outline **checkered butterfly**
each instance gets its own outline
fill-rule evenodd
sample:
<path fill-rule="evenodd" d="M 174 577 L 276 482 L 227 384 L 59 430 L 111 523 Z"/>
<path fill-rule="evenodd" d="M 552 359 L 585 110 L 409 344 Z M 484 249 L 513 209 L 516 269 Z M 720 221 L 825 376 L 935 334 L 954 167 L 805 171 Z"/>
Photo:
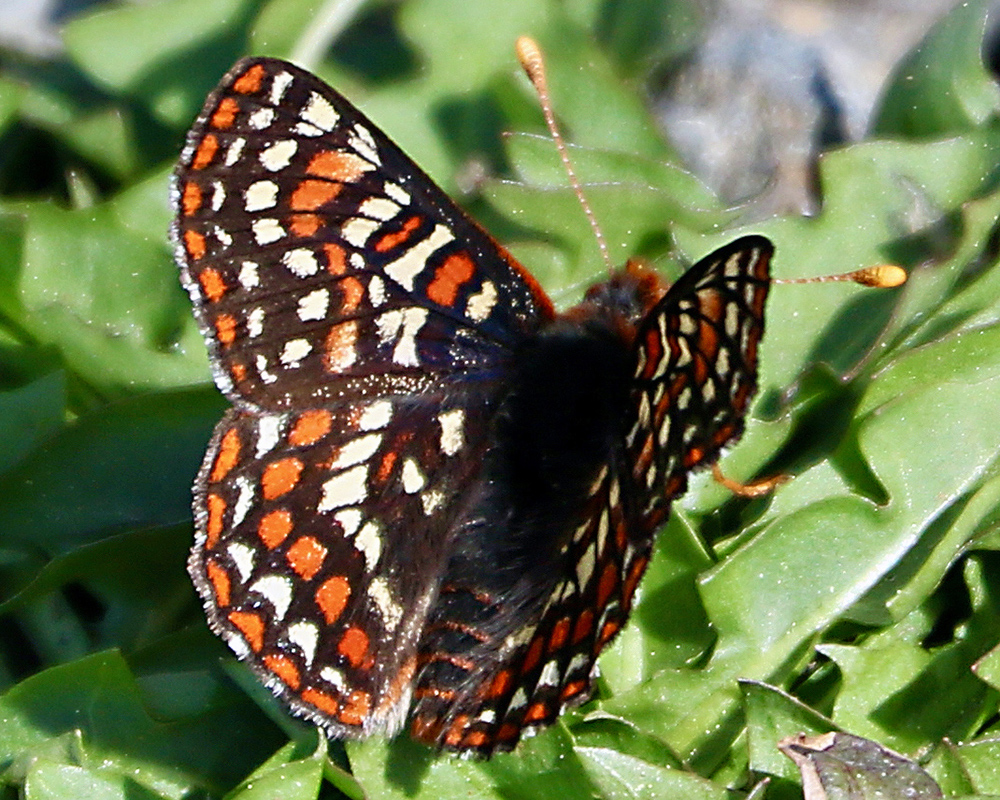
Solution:
<path fill-rule="evenodd" d="M 213 91 L 189 135 L 173 184 L 177 260 L 209 349 L 215 380 L 234 406 L 218 424 L 195 486 L 196 539 L 188 565 L 212 628 L 290 708 L 337 738 L 395 732 L 408 720 L 414 737 L 441 747 L 484 754 L 513 748 L 524 731 L 553 723 L 562 708 L 590 697 L 597 656 L 625 623 L 657 529 L 693 468 L 715 462 L 721 448 L 739 436 L 754 386 L 772 246 L 764 237 L 746 236 L 705 257 L 667 290 L 653 273 L 633 263 L 589 290 L 580 306 L 558 315 L 538 283 L 350 103 L 309 73 L 283 61 L 256 58 L 240 61 Z"/>

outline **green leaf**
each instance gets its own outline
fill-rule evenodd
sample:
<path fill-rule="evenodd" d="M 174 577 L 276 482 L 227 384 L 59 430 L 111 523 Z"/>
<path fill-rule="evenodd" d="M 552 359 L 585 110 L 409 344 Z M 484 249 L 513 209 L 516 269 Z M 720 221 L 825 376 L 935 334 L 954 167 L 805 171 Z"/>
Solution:
<path fill-rule="evenodd" d="M 1000 91 L 983 63 L 982 45 L 991 3 L 987 0 L 973 0 L 960 3 L 932 29 L 914 51 L 896 67 L 875 117 L 874 131 L 877 135 L 922 138 L 944 137 L 972 130 L 1000 110 Z"/>

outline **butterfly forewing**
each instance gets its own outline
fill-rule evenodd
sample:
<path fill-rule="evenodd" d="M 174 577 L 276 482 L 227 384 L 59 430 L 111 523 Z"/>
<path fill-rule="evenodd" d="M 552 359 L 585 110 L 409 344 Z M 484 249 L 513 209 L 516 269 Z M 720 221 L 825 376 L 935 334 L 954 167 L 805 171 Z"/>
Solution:
<path fill-rule="evenodd" d="M 553 312 L 550 302 L 535 282 L 351 104 L 315 77 L 287 63 L 269 59 L 246 59 L 235 66 L 209 98 L 190 135 L 175 177 L 174 202 L 178 211 L 174 232 L 183 275 L 211 350 L 218 384 L 233 400 L 273 410 L 320 403 L 340 396 L 345 385 L 354 392 L 376 371 L 383 383 L 413 393 L 495 369 L 507 346 Z"/>
<path fill-rule="evenodd" d="M 703 464 L 713 464 L 722 448 L 742 434 L 746 412 L 757 385 L 757 347 L 763 332 L 765 302 L 769 286 L 769 263 L 774 247 L 762 236 L 746 236 L 715 251 L 688 270 L 640 324 L 636 335 L 634 385 L 630 404 L 631 422 L 626 438 L 626 447 L 636 490 L 644 500 L 640 513 L 647 514 L 664 506 L 686 488 L 687 472 Z"/>

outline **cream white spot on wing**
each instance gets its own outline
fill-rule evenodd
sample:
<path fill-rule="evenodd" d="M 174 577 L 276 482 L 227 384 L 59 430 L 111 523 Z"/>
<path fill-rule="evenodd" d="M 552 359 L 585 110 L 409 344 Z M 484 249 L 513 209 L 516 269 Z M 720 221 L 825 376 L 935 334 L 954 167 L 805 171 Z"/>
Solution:
<path fill-rule="evenodd" d="M 320 267 L 317 259 L 314 253 L 310 249 L 304 248 L 296 248 L 285 253 L 282 257 L 282 262 L 287 269 L 298 278 L 305 278 L 317 274 Z"/>
<path fill-rule="evenodd" d="M 247 314 L 247 330 L 249 338 L 255 338 L 261 335 L 263 331 L 263 326 L 265 318 L 265 313 L 262 307 L 255 307 Z"/>
<path fill-rule="evenodd" d="M 372 403 L 365 409 L 360 418 L 359 423 L 359 429 L 367 431 L 380 429 L 387 426 L 392 416 L 392 405 L 390 401 L 386 400 L 380 400 Z"/>
<path fill-rule="evenodd" d="M 488 318 L 498 299 L 498 295 L 493 283 L 489 281 L 485 281 L 480 291 L 470 296 L 467 301 L 466 310 L 466 315 L 473 320 L 477 322 L 482 322 Z"/>
<path fill-rule="evenodd" d="M 232 244 L 233 240 L 231 235 L 224 229 L 219 226 L 215 226 L 213 232 L 218 242 L 227 250 Z"/>
<path fill-rule="evenodd" d="M 225 166 L 231 167 L 239 161 L 246 143 L 246 139 L 242 137 L 238 137 L 230 143 L 225 152 L 224 161 Z"/>
<path fill-rule="evenodd" d="M 334 520 L 339 523 L 343 530 L 346 537 L 352 537 L 357 531 L 361 524 L 363 517 L 359 509 L 352 508 L 339 510 L 334 516 Z"/>
<path fill-rule="evenodd" d="M 278 185 L 271 180 L 259 180 L 250 185 L 244 193 L 244 207 L 247 212 L 256 212 L 272 208 L 277 204 Z"/>
<path fill-rule="evenodd" d="M 254 552 L 249 546 L 238 542 L 234 542 L 229 544 L 227 551 L 235 566 L 239 574 L 241 582 L 246 582 L 253 571 L 255 557 Z"/>
<path fill-rule="evenodd" d="M 545 664 L 538 680 L 538 687 L 549 687 L 558 686 L 560 677 L 558 660 L 550 660 Z"/>
<path fill-rule="evenodd" d="M 210 206 L 213 211 L 218 212 L 224 203 L 226 196 L 226 191 L 224 186 L 221 181 L 213 181 L 212 186 L 213 191 L 210 202 Z"/>
<path fill-rule="evenodd" d="M 356 248 L 363 249 L 371 234 L 381 226 L 379 221 L 361 217 L 352 217 L 343 223 L 341 227 L 341 234 L 344 240 Z"/>
<path fill-rule="evenodd" d="M 399 205 L 392 201 L 381 197 L 371 197 L 362 203 L 358 210 L 359 215 L 382 221 L 386 221 L 394 218 L 400 209 Z"/>
<path fill-rule="evenodd" d="M 457 408 L 441 413 L 438 417 L 438 421 L 441 426 L 441 434 L 440 443 L 441 449 L 447 456 L 454 456 L 464 445 L 464 428 L 465 413 L 463 409 Z"/>
<path fill-rule="evenodd" d="M 421 494 L 421 501 L 424 513 L 429 516 L 440 506 L 444 499 L 444 493 L 438 490 L 430 490 Z"/>
<path fill-rule="evenodd" d="M 356 505 L 364 500 L 367 495 L 367 467 L 364 463 L 353 468 L 340 473 L 329 479 L 322 486 L 322 495 L 317 508 L 321 513 L 350 505 Z"/>
<path fill-rule="evenodd" d="M 243 288 L 248 290 L 256 288 L 260 286 L 259 273 L 259 265 L 251 261 L 244 261 L 241 265 L 240 271 L 238 275 L 238 281 Z"/>
<path fill-rule="evenodd" d="M 258 157 L 260 164 L 267 170 L 271 172 L 278 172 L 288 167 L 298 148 L 298 141 L 291 139 L 277 141 L 261 151 Z"/>
<path fill-rule="evenodd" d="M 361 528 L 353 539 L 355 547 L 365 557 L 366 568 L 370 573 L 377 565 L 382 551 L 382 540 L 380 528 L 374 521 L 368 521 Z"/>
<path fill-rule="evenodd" d="M 256 130 L 263 130 L 269 127 L 274 122 L 275 113 L 273 109 L 264 107 L 258 109 L 252 113 L 248 119 L 248 123 L 250 127 Z"/>
<path fill-rule="evenodd" d="M 234 528 L 242 523 L 253 504 L 254 494 L 254 486 L 245 475 L 237 478 L 235 482 L 238 490 L 238 495 L 234 508 L 231 526 Z"/>
<path fill-rule="evenodd" d="M 312 350 L 312 346 L 305 338 L 298 338 L 286 342 L 282 350 L 280 357 L 281 363 L 288 368 L 296 368 L 300 366 L 301 362 Z"/>
<path fill-rule="evenodd" d="M 297 314 L 300 320 L 304 322 L 310 321 L 321 320 L 326 316 L 329 304 L 329 291 L 325 288 L 321 288 L 315 290 L 299 299 Z"/>
<path fill-rule="evenodd" d="M 340 116 L 329 101 L 324 97 L 316 92 L 311 92 L 309 99 L 301 113 L 301 118 L 306 122 L 324 131 L 329 132 L 335 128 L 339 120 Z"/>
<path fill-rule="evenodd" d="M 386 628 L 390 631 L 394 631 L 402 618 L 403 609 L 395 600 L 388 583 L 384 577 L 380 576 L 372 580 L 368 589 L 368 593 L 381 615 Z"/>
<path fill-rule="evenodd" d="M 285 236 L 285 232 L 278 220 L 270 218 L 254 220 L 251 227 L 256 243 L 262 246 L 276 242 Z"/>
<path fill-rule="evenodd" d="M 310 666 L 314 658 L 318 640 L 318 628 L 314 623 L 301 621 L 289 625 L 286 632 L 286 638 L 302 652 L 306 665 Z"/>
<path fill-rule="evenodd" d="M 393 354 L 393 362 L 403 366 L 419 366 L 419 362 L 416 344 L 416 335 L 422 327 L 428 315 L 428 311 L 422 308 L 414 307 L 408 307 L 403 313 L 402 331 Z"/>
<path fill-rule="evenodd" d="M 267 358 L 261 354 L 258 354 L 255 359 L 255 365 L 262 380 L 265 384 L 269 384 L 273 383 L 277 380 L 277 376 L 272 373 L 267 369 L 268 365 Z"/>
<path fill-rule="evenodd" d="M 273 78 L 270 95 L 270 100 L 272 104 L 277 105 L 280 103 L 290 85 L 293 81 L 293 76 L 285 70 L 276 74 Z"/>
<path fill-rule="evenodd" d="M 269 452 L 277 445 L 280 440 L 284 419 L 281 415 L 268 415 L 262 417 L 258 425 L 256 446 L 255 453 L 256 458 L 261 458 Z"/>
<path fill-rule="evenodd" d="M 350 688 L 345 677 L 339 669 L 330 666 L 326 666 L 320 670 L 320 677 L 336 689 L 342 695 L 348 695 L 350 692 Z"/>
<path fill-rule="evenodd" d="M 387 196 L 398 203 L 401 207 L 409 205 L 411 201 L 411 197 L 402 187 L 395 183 L 387 182 L 384 186 L 384 190 Z"/>
<path fill-rule="evenodd" d="M 265 575 L 249 587 L 250 591 L 258 592 L 271 604 L 274 609 L 276 621 L 281 621 L 287 612 L 292 599 L 293 588 L 289 578 L 276 575 Z"/>
<path fill-rule="evenodd" d="M 404 459 L 402 470 L 402 482 L 404 491 L 410 494 L 416 493 L 425 486 L 426 480 L 418 465 L 415 460 L 411 458 Z"/>
<path fill-rule="evenodd" d="M 374 309 L 379 307 L 385 302 L 385 290 L 383 281 L 377 275 L 373 275 L 369 280 L 368 291 L 369 300 Z"/>
<path fill-rule="evenodd" d="M 382 434 L 374 433 L 356 438 L 348 442 L 337 449 L 335 457 L 331 465 L 332 470 L 341 470 L 366 461 L 375 453 L 382 439 Z"/>

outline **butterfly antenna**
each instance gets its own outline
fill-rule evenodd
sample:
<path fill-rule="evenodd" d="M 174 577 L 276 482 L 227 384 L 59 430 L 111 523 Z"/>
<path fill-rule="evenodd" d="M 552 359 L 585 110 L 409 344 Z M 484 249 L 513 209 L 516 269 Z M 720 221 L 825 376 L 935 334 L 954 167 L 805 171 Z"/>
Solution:
<path fill-rule="evenodd" d="M 814 283 L 841 281 L 852 281 L 868 287 L 879 288 L 891 288 L 899 286 L 906 282 L 908 276 L 905 270 L 897 265 L 883 264 L 860 269 L 842 274 L 802 278 L 772 279 L 774 284 L 791 284 Z"/>
<path fill-rule="evenodd" d="M 613 267 L 605 239 L 594 214 L 584 194 L 580 183 L 572 166 L 564 140 L 556 124 L 548 89 L 542 53 L 536 42 L 529 37 L 520 36 L 515 45 L 519 61 L 533 85 L 538 96 L 547 126 L 558 150 L 561 159 L 575 193 L 592 228 L 604 261 L 610 271 Z"/>

